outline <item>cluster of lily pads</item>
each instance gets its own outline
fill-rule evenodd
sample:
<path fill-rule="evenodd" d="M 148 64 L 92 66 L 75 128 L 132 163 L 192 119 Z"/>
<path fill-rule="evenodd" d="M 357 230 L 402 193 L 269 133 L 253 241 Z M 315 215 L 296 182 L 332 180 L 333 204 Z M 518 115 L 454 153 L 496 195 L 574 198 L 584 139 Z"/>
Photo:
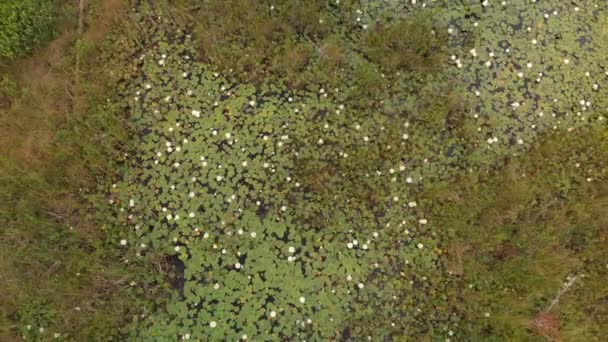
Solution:
<path fill-rule="evenodd" d="M 149 27 L 150 42 L 135 59 L 138 75 L 121 90 L 130 113 L 136 145 L 111 193 L 117 224 L 125 228 L 116 244 L 143 257 L 152 252 L 174 256 L 183 266 L 183 278 L 170 300 L 157 303 L 165 308 L 149 314 L 132 333 L 145 339 L 256 340 L 312 340 L 434 336 L 448 339 L 458 331 L 458 314 L 447 297 L 450 276 L 442 260 L 449 229 L 435 225 L 417 194 L 428 185 L 448 180 L 457 173 L 494 168 L 504 156 L 521 153 L 545 131 L 604 124 L 600 108 L 606 108 L 606 64 L 597 54 L 607 49 L 597 38 L 605 38 L 606 10 L 582 1 L 578 7 L 561 1 L 537 2 L 523 1 L 410 1 L 362 1 L 353 12 L 341 13 L 338 7 L 327 7 L 346 20 L 356 19 L 357 31 L 342 33 L 349 46 L 343 86 L 333 89 L 317 83 L 302 89 L 290 89 L 282 79 L 270 77 L 260 84 L 237 83 L 234 75 L 220 73 L 214 66 L 198 62 L 193 36 L 185 29 Z M 365 106 L 352 98 L 364 85 L 351 76 L 368 56 L 357 48 L 367 31 L 411 16 L 430 13 L 435 20 L 434 34 L 447 33 L 445 68 L 431 72 L 404 70 L 389 74 L 372 60 L 373 71 L 383 82 L 378 98 Z M 463 105 L 447 106 L 449 101 L 458 101 Z"/>

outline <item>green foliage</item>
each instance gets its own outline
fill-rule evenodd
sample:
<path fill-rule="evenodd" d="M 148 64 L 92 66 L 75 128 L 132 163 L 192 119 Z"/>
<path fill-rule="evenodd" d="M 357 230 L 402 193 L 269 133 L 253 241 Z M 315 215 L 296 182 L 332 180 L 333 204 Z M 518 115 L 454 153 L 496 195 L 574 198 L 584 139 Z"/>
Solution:
<path fill-rule="evenodd" d="M 0 3 L 0 58 L 6 58 L 11 59 L 28 53 L 35 47 L 47 41 L 54 36 L 54 2 L 51 0 L 8 0 Z"/>

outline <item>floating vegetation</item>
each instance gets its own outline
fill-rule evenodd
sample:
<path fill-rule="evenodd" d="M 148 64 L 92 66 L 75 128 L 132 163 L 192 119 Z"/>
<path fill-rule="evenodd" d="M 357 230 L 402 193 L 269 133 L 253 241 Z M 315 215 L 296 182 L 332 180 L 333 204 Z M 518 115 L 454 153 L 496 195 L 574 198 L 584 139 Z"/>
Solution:
<path fill-rule="evenodd" d="M 420 190 L 466 171 L 498 168 L 503 157 L 521 154 L 546 131 L 604 124 L 597 108 L 605 107 L 605 90 L 598 85 L 606 78 L 604 61 L 595 54 L 601 42 L 593 39 L 603 26 L 599 10 L 585 6 L 577 12 L 555 2 L 550 8 L 545 4 L 415 4 L 399 7 L 368 4 L 369 8 L 353 5 L 312 3 L 305 8 L 280 3 L 269 8 L 240 1 L 250 12 L 234 12 L 230 20 L 247 20 L 239 27 L 235 21 L 221 26 L 215 39 L 210 25 L 193 37 L 186 30 L 153 32 L 149 47 L 138 59 L 140 77 L 130 81 L 125 91 L 139 143 L 117 189 L 121 211 L 117 217 L 127 228 L 124 240 L 142 256 L 152 249 L 176 256 L 184 263 L 183 286 L 166 305 L 166 313 L 151 317 L 136 334 L 141 337 L 220 339 L 329 339 L 449 336 L 458 330 L 458 310 L 448 295 L 448 270 L 441 258 L 449 236 L 429 216 L 429 200 L 418 205 Z M 325 63 L 341 64 L 339 82 L 330 85 L 311 76 L 297 86 L 279 76 L 297 77 Z M 272 76 L 259 75 L 253 84 L 239 76 L 268 68 L 282 71 Z M 589 18 L 585 30 L 564 30 L 563 25 L 575 25 L 583 15 Z M 277 32 L 286 45 L 275 53 L 267 50 L 275 44 L 270 32 Z M 244 53 L 218 40 L 240 39 Z M 269 26 L 262 41 L 255 38 L 258 23 Z M 263 63 L 248 69 L 241 58 Z M 585 47 L 578 43 L 585 36 Z"/>

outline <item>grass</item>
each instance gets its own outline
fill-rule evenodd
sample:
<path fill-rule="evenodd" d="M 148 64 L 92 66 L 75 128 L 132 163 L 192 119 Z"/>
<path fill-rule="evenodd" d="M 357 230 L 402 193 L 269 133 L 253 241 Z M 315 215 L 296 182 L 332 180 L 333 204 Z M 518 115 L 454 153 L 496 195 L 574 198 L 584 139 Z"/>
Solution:
<path fill-rule="evenodd" d="M 460 299 L 455 305 L 464 312 L 463 322 L 466 336 L 475 340 L 532 340 L 535 336 L 553 340 L 583 341 L 598 340 L 606 324 L 608 297 L 604 283 L 608 270 L 605 265 L 608 222 L 604 214 L 608 201 L 608 184 L 606 180 L 608 153 L 608 143 L 604 129 L 593 129 L 571 134 L 549 135 L 524 156 L 509 160 L 501 171 L 486 176 L 477 174 L 466 176 L 436 191 L 431 191 L 423 197 L 432 204 L 437 226 L 452 232 L 454 236 L 450 243 L 450 269 L 460 287 L 459 292 L 453 296 Z M 563 295 L 555 305 L 550 305 L 570 275 L 580 278 Z"/>
<path fill-rule="evenodd" d="M 174 15 L 179 22 L 186 22 L 192 26 L 201 61 L 218 67 L 223 73 L 232 75 L 242 82 L 259 83 L 269 77 L 283 78 L 291 88 L 303 89 L 312 84 L 324 84 L 332 88 L 343 83 L 345 75 L 344 68 L 348 63 L 348 50 L 352 49 L 345 37 L 361 42 L 362 50 L 371 60 L 380 64 L 386 72 L 404 71 L 431 72 L 440 70 L 445 60 L 445 34 L 433 31 L 433 22 L 430 16 L 403 19 L 389 25 L 377 24 L 359 38 L 359 28 L 347 33 L 349 25 L 337 17 L 327 14 L 336 9 L 347 13 L 357 8 L 355 2 L 346 2 L 332 5 L 324 1 L 282 1 L 270 2 L 249 0 L 225 1 L 214 0 L 201 3 L 185 0 L 165 4 L 163 11 Z"/>
<path fill-rule="evenodd" d="M 240 75 L 247 81 L 260 80 L 272 73 L 285 76 L 295 84 L 302 75 L 298 75 L 309 65 L 315 54 L 313 46 L 307 39 L 317 40 L 323 38 L 326 32 L 317 25 L 316 15 L 321 5 L 321 1 L 309 1 L 297 5 L 292 2 L 281 2 L 271 11 L 269 3 L 250 0 L 239 0 L 233 2 L 211 1 L 200 4 L 195 12 L 194 28 L 201 58 L 205 62 L 219 66 L 225 72 L 231 70 L 236 75 Z"/>
<path fill-rule="evenodd" d="M 381 65 L 385 72 L 392 73 L 399 71 L 404 72 L 431 72 L 440 70 L 446 59 L 445 41 L 446 37 L 442 30 L 437 32 L 433 29 L 431 16 L 426 15 L 413 18 L 401 19 L 393 23 L 378 23 L 363 36 L 362 49 L 371 59 Z"/>
<path fill-rule="evenodd" d="M 86 24 L 89 28 L 79 38 L 70 2 L 62 2 L 57 8 L 68 16 L 61 23 L 58 38 L 34 52 L 32 56 L 3 66 L 2 97 L 0 112 L 0 190 L 0 223 L 3 228 L 0 236 L 0 285 L 4 289 L 0 295 L 0 340 L 16 340 L 18 336 L 33 338 L 48 338 L 56 333 L 80 340 L 96 340 L 115 335 L 125 319 L 141 309 L 136 307 L 129 285 L 138 266 L 126 266 L 105 243 L 104 214 L 96 203 L 104 198 L 95 195 L 97 186 L 111 175 L 121 153 L 118 143 L 126 140 L 126 132 L 120 107 L 105 100 L 113 91 L 108 85 L 116 83 L 116 77 L 105 72 L 109 67 L 118 70 L 122 67 L 98 56 L 111 49 L 111 43 L 105 40 L 117 15 L 125 10 L 121 1 L 92 1 L 87 8 Z M 81 54 L 82 64 L 77 75 L 74 66 L 77 53 Z"/>

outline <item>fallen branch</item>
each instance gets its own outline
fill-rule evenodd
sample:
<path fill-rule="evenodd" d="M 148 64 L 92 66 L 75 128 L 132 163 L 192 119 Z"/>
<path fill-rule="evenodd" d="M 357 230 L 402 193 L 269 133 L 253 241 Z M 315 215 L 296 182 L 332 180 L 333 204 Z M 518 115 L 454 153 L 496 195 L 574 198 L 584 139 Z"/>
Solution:
<path fill-rule="evenodd" d="M 557 296 L 556 296 L 552 302 L 546 310 L 546 312 L 548 312 L 558 303 L 561 296 L 565 293 L 573 286 L 577 279 L 578 279 L 579 275 L 573 276 L 569 275 L 567 279 L 567 281 L 558 292 Z"/>

